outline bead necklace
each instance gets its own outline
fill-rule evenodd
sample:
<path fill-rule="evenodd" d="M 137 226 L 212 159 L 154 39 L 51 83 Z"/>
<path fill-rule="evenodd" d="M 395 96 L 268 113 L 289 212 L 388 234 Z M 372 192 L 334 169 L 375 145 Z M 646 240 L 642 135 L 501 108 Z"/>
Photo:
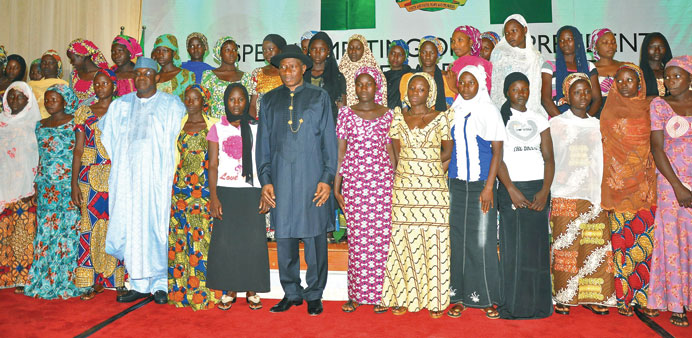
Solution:
<path fill-rule="evenodd" d="M 300 123 L 295 131 L 292 126 L 293 122 L 293 116 L 292 118 L 293 110 L 293 105 L 294 93 L 290 93 L 291 101 L 289 108 L 289 119 L 287 123 L 288 123 L 290 129 L 294 134 L 298 132 L 302 126 L 303 120 L 301 117 L 298 121 Z"/>

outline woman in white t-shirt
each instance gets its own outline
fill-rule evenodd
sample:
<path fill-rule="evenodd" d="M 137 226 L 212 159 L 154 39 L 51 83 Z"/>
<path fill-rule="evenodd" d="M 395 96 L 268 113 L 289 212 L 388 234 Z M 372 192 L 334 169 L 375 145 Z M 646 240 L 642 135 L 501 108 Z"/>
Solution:
<path fill-rule="evenodd" d="M 552 141 L 547 118 L 541 113 L 528 109 L 526 105 L 529 98 L 529 80 L 523 73 L 515 72 L 507 76 L 504 83 L 504 93 L 508 100 L 503 105 L 500 111 L 506 127 L 506 139 L 503 145 L 503 161 L 497 174 L 501 183 L 498 190 L 498 206 L 500 217 L 499 229 L 500 233 L 501 281 L 500 290 L 503 301 L 497 308 L 501 317 L 507 319 L 545 318 L 552 314 L 550 267 L 549 257 L 550 252 L 548 216 L 548 200 L 555 167 L 553 157 Z"/>
<path fill-rule="evenodd" d="M 255 161 L 253 157 L 255 147 L 253 141 L 256 137 L 257 127 L 249 113 L 250 102 L 247 89 L 241 83 L 231 83 L 224 92 L 225 114 L 220 121 L 212 126 L 207 136 L 209 144 L 209 172 L 210 210 L 215 223 L 209 249 L 207 272 L 207 286 L 213 289 L 225 291 L 218 308 L 228 310 L 236 300 L 236 292 L 245 292 L 248 305 L 253 311 L 262 308 L 260 299 L 256 292 L 270 292 L 269 266 L 265 230 L 265 217 L 261 213 L 268 212 L 268 207 L 257 210 L 261 189 L 257 178 Z"/>

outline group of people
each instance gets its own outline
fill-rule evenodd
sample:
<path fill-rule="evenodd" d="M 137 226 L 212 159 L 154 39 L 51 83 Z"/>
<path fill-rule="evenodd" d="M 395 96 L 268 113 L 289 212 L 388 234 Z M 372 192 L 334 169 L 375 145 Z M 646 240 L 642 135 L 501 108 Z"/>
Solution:
<path fill-rule="evenodd" d="M 622 316 L 633 316 L 635 307 L 651 318 L 670 310 L 673 325 L 688 326 L 685 310 L 692 305 L 692 192 L 692 55 L 674 57 L 664 35 L 652 32 L 643 41 L 639 65 L 614 59 L 618 47 L 612 30 L 597 29 L 590 36 L 591 62 L 581 32 L 571 25 L 558 29 L 555 60 L 546 61 L 531 43 L 528 23 L 516 13 L 505 20 L 502 35 L 463 25 L 452 31 L 450 42 L 457 60 L 446 70 L 437 65 L 444 47 L 439 37 L 427 36 L 420 39 L 418 67 L 409 67 L 407 42 L 394 40 L 387 51 L 390 70 L 383 73 L 362 35 L 349 37 L 346 55 L 337 63 L 331 38 L 324 32 L 307 31 L 295 46 L 276 33 L 267 35 L 261 46 L 267 65 L 245 73 L 238 68 L 238 43 L 230 36 L 220 38 L 211 49 L 203 33 L 190 33 L 185 44 L 191 60 L 182 63 L 175 35 L 159 35 L 148 59 L 134 37 L 118 35 L 111 46 L 112 68 L 92 41 L 77 39 L 68 45 L 67 56 L 73 66 L 70 84 L 62 79 L 62 58 L 52 49 L 30 64 L 28 83 L 24 82 L 26 65 L 22 56 L 1 54 L 3 110 L 0 116 L 0 170 L 6 178 L 0 190 L 0 286 L 34 297 L 91 299 L 106 288 L 117 288 L 120 303 L 154 295 L 155 302 L 202 309 L 230 309 L 242 291 L 251 310 L 263 308 L 259 293 L 270 291 L 266 223 L 276 240 L 280 281 L 286 296 L 269 311 L 282 312 L 306 301 L 308 314 L 320 315 L 327 276 L 327 233 L 334 230 L 336 208 L 346 215 L 348 234 L 348 300 L 341 309 L 351 313 L 362 305 L 374 305 L 374 313 L 429 310 L 431 317 L 460 317 L 466 308 L 480 308 L 488 318 L 525 319 L 569 314 L 571 307 L 581 305 L 601 316 L 614 306 Z M 307 289 L 300 285 L 299 242 L 305 251 Z M 210 51 L 219 67 L 203 62 Z"/>

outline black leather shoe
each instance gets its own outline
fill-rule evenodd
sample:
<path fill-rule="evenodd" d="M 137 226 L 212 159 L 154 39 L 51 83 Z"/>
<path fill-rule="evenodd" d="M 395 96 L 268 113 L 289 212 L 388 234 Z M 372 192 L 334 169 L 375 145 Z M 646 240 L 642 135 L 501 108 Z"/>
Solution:
<path fill-rule="evenodd" d="M 293 306 L 298 306 L 303 304 L 303 300 L 302 299 L 298 300 L 290 300 L 284 297 L 282 300 L 271 308 L 270 311 L 271 312 L 275 313 L 287 311 L 289 309 Z"/>
<path fill-rule="evenodd" d="M 314 316 L 321 314 L 323 311 L 323 307 L 322 302 L 319 298 L 318 300 L 308 301 L 307 302 L 307 306 L 308 304 L 307 310 L 309 315 Z"/>
<path fill-rule="evenodd" d="M 151 294 L 147 293 L 141 293 L 134 290 L 130 290 L 125 293 L 121 295 L 116 297 L 116 301 L 118 302 L 125 303 L 133 302 L 139 299 L 148 297 Z"/>
<path fill-rule="evenodd" d="M 166 304 L 168 299 L 167 298 L 167 294 L 165 291 L 159 290 L 154 293 L 154 299 L 155 303 L 160 304 Z"/>

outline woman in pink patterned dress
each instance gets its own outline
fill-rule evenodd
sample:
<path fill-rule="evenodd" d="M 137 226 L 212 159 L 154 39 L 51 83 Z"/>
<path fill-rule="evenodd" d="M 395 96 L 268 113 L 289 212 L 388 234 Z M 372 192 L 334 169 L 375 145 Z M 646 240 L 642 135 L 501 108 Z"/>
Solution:
<path fill-rule="evenodd" d="M 334 194 L 346 216 L 348 227 L 349 258 L 348 263 L 348 302 L 341 307 L 344 312 L 353 312 L 361 304 L 373 304 L 375 313 L 387 312 L 387 308 L 380 305 L 390 236 L 391 220 L 391 193 L 393 178 L 394 158 L 392 145 L 388 134 L 393 116 L 393 111 L 383 105 L 386 82 L 379 70 L 365 65 L 356 71 L 355 77 L 347 80 L 355 82 L 355 90 L 359 101 L 356 105 L 341 107 L 337 123 L 337 134 L 339 145 L 339 164 L 334 184 Z"/>
<path fill-rule="evenodd" d="M 684 308 L 690 309 L 692 305 L 692 196 L 691 188 L 692 184 L 692 92 L 690 88 L 692 68 L 692 56 L 684 55 L 673 59 L 666 64 L 664 72 L 664 83 L 671 95 L 666 97 L 656 97 L 651 103 L 651 140 L 653 157 L 658 170 L 657 183 L 658 196 L 654 227 L 654 246 L 650 278 L 650 286 L 648 304 L 649 308 L 672 311 L 670 320 L 672 324 L 685 327 L 689 325 Z"/>

